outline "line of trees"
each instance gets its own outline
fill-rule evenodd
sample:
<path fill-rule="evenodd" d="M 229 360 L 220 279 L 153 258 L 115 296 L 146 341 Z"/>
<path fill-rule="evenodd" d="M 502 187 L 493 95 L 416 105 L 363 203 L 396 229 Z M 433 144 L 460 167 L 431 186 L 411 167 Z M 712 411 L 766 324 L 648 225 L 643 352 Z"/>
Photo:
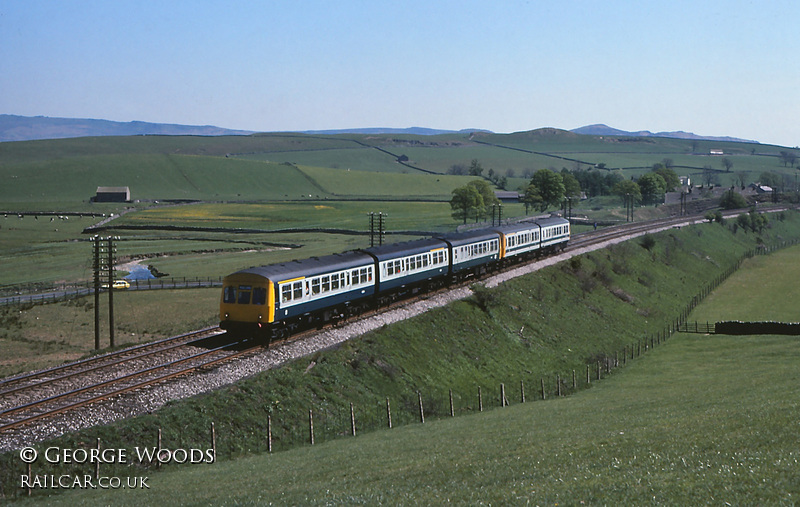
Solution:
<path fill-rule="evenodd" d="M 549 208 L 560 207 L 565 199 L 579 198 L 584 193 L 589 197 L 608 195 L 631 196 L 635 202 L 646 204 L 655 204 L 663 201 L 665 192 L 674 191 L 680 184 L 680 179 L 671 167 L 671 160 L 665 159 L 664 161 L 654 164 L 651 171 L 634 179 L 626 180 L 619 174 L 603 171 L 578 169 L 570 171 L 565 168 L 560 172 L 549 169 L 542 169 L 533 173 L 529 183 L 522 191 L 521 202 L 543 213 Z M 476 222 L 487 216 L 491 205 L 500 203 L 487 181 L 481 178 L 454 190 L 451 205 L 454 218 L 464 222 L 474 217 Z M 477 160 L 473 160 L 469 168 L 463 168 L 469 175 L 483 177 L 483 168 Z M 505 188 L 505 184 L 500 185 L 499 180 L 506 181 L 506 177 L 498 178 L 496 173 L 490 169 L 489 180 L 500 188 Z"/>

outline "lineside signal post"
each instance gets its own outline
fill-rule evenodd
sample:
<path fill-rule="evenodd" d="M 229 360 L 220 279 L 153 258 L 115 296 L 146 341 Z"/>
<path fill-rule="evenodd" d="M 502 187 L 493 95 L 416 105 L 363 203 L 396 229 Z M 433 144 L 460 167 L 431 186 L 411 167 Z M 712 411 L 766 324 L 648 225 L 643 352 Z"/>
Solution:
<path fill-rule="evenodd" d="M 99 236 L 93 236 L 93 257 L 95 313 L 95 349 L 100 350 L 99 317 L 99 311 L 100 293 L 103 289 L 107 289 L 108 293 L 109 311 L 109 330 L 110 346 L 115 347 L 113 299 L 114 267 L 116 256 L 116 248 L 113 241 L 120 239 L 110 236 L 104 239 Z"/>

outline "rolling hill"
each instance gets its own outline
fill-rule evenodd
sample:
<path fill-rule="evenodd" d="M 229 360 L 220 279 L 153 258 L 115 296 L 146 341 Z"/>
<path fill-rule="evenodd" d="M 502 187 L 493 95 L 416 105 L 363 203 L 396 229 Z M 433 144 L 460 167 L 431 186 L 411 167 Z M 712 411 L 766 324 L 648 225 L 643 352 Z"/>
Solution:
<path fill-rule="evenodd" d="M 209 125 L 199 126 L 142 122 L 143 121 L 121 122 L 98 119 L 55 118 L 42 116 L 30 117 L 4 114 L 0 114 L 0 142 L 86 137 L 111 136 L 160 135 L 221 136 L 236 135 L 251 135 L 255 131 L 228 129 Z M 633 132 L 616 129 L 603 124 L 595 124 L 569 130 L 575 134 L 602 136 L 659 137 L 698 140 L 757 143 L 757 141 L 746 140 L 733 137 L 703 136 L 688 132 L 680 131 L 654 133 L 646 130 Z M 307 130 L 299 133 L 314 135 L 360 134 L 367 135 L 396 134 L 430 136 L 448 134 L 493 133 L 489 130 L 477 128 L 457 130 L 448 130 L 419 127 L 401 128 L 377 127 L 373 128 L 360 128 L 321 130 Z"/>

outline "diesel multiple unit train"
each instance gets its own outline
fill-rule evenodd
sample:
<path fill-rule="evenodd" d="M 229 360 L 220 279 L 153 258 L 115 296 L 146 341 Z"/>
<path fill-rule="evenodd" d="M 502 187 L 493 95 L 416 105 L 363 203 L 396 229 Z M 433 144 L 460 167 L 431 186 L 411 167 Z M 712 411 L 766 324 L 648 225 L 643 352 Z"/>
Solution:
<path fill-rule="evenodd" d="M 561 217 L 548 217 L 529 222 L 374 247 L 337 254 L 251 268 L 234 273 L 224 278 L 220 309 L 220 327 L 232 334 L 270 339 L 286 337 L 297 330 L 353 316 L 371 307 L 380 306 L 415 293 L 435 289 L 471 276 L 481 275 L 507 263 L 516 262 L 565 247 L 570 237 L 570 223 Z"/>

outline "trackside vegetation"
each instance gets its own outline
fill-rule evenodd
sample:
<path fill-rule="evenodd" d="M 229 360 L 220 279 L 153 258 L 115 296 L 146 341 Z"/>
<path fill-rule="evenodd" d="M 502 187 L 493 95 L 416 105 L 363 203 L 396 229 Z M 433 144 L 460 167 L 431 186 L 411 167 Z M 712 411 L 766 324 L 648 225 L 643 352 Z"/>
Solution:
<path fill-rule="evenodd" d="M 556 378 L 564 379 L 663 329 L 678 316 L 696 294 L 761 244 L 774 245 L 800 237 L 800 218 L 794 212 L 772 216 L 759 234 L 727 224 L 709 223 L 654 234 L 649 248 L 634 240 L 583 255 L 490 289 L 476 285 L 475 296 L 374 332 L 206 395 L 172 403 L 154 413 L 60 438 L 37 446 L 90 447 L 100 438 L 104 447 L 128 448 L 154 445 L 160 428 L 164 447 L 208 448 L 210 423 L 216 427 L 218 464 L 211 466 L 166 466 L 167 474 L 136 466 L 108 467 L 106 474 L 123 476 L 150 475 L 150 491 L 75 491 L 56 499 L 68 503 L 139 503 L 150 500 L 201 503 L 228 501 L 289 503 L 479 503 L 662 503 L 675 504 L 704 502 L 793 503 L 800 491 L 796 473 L 797 457 L 798 342 L 784 339 L 731 339 L 679 335 L 586 390 L 584 381 L 577 395 L 553 400 Z M 352 402 L 363 422 L 390 398 L 396 429 L 361 433 L 356 439 L 344 440 L 347 430 L 333 424 Z M 511 405 L 477 416 L 450 419 L 443 401 L 452 389 L 458 414 L 478 413 L 478 389 L 496 401 L 499 384 L 505 383 Z M 0 476 L 7 498 L 21 493 L 17 485 L 23 466 L 14 452 L 0 458 Z M 315 447 L 307 446 L 309 409 L 321 425 Z M 413 425 L 420 397 L 436 417 Z M 35 473 L 93 473 L 75 465 Z M 272 420 L 274 454 L 266 453 L 267 417 Z M 511 387 L 529 385 L 528 403 L 522 404 Z M 547 403 L 535 393 L 544 378 Z"/>

